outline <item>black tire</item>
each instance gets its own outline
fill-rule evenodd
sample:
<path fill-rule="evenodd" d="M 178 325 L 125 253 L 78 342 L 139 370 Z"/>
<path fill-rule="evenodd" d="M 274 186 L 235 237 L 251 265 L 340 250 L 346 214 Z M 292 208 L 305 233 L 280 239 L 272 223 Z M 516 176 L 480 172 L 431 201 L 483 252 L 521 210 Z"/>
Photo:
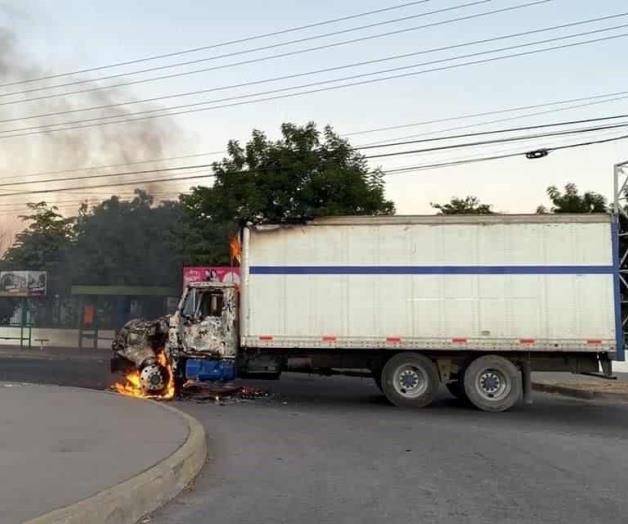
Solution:
<path fill-rule="evenodd" d="M 450 382 L 446 383 L 446 387 L 451 395 L 458 399 L 468 403 L 468 398 L 464 389 L 464 386 L 461 380 L 455 380 Z"/>
<path fill-rule="evenodd" d="M 470 402 L 478 409 L 489 412 L 501 412 L 509 409 L 519 402 L 522 396 L 522 376 L 520 370 L 509 360 L 503 357 L 495 355 L 487 355 L 478 358 L 471 362 L 464 373 L 464 390 Z"/>
<path fill-rule="evenodd" d="M 440 383 L 438 371 L 435 364 L 428 358 L 420 354 L 408 352 L 397 354 L 389 359 L 383 368 L 381 377 L 382 389 L 388 400 L 396 406 L 419 408 L 427 406 L 432 402 Z"/>

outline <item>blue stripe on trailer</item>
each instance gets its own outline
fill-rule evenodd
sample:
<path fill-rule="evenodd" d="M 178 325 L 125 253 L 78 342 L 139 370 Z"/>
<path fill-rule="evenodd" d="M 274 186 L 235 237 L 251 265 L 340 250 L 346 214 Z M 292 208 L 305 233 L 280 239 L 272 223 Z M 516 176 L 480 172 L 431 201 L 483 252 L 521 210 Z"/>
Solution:
<path fill-rule="evenodd" d="M 621 361 L 625 361 L 624 335 L 622 322 L 621 307 L 620 276 L 619 241 L 619 225 L 617 216 L 613 216 L 611 224 L 611 236 L 614 273 L 614 301 L 615 323 L 615 332 L 617 352 L 616 360 Z"/>
<path fill-rule="evenodd" d="M 555 265 L 543 266 L 539 265 L 521 266 L 252 266 L 248 269 L 250 274 L 267 275 L 568 275 L 591 274 L 608 274 L 615 275 L 616 285 L 618 284 L 618 260 L 611 266 L 567 266 Z M 616 288 L 615 294 L 619 293 Z"/>

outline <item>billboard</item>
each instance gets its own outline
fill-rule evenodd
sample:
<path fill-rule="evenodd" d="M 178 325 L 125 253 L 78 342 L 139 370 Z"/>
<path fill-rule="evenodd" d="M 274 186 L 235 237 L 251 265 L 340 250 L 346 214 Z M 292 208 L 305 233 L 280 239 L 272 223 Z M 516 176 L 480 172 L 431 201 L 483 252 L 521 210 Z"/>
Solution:
<path fill-rule="evenodd" d="M 183 267 L 183 287 L 192 282 L 213 281 L 224 282 L 231 282 L 240 283 L 240 267 L 220 266 L 196 266 L 192 267 Z"/>
<path fill-rule="evenodd" d="M 0 297 L 38 297 L 46 295 L 47 279 L 47 272 L 43 271 L 2 271 L 0 274 Z"/>

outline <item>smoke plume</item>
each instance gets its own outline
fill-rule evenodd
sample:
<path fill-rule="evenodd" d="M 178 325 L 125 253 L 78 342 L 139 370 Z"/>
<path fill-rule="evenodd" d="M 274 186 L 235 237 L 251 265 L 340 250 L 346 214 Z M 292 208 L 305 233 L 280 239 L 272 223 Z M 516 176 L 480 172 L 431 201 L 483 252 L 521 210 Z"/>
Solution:
<path fill-rule="evenodd" d="M 21 118 L 15 121 L 0 123 L 0 182 L 26 182 L 39 179 L 71 176 L 73 174 L 43 175 L 39 177 L 22 177 L 23 174 L 82 168 L 90 166 L 131 163 L 175 154 L 181 132 L 170 118 L 163 118 L 61 131 L 41 133 L 11 138 L 5 137 L 5 132 L 20 128 L 54 124 L 67 121 L 115 116 L 123 117 L 131 112 L 156 108 L 140 104 L 42 118 L 24 119 L 30 115 L 59 112 L 134 100 L 134 94 L 122 87 L 89 93 L 0 106 L 0 120 Z M 40 182 L 22 186 L 0 187 L 0 234 L 14 231 L 23 226 L 16 217 L 25 210 L 25 203 L 44 200 L 52 204 L 57 204 L 62 211 L 70 213 L 78 208 L 78 202 L 74 207 L 68 202 L 83 198 L 91 204 L 101 201 L 109 194 L 130 194 L 134 187 L 89 190 L 90 181 L 82 181 L 47 183 Z M 0 16 L 4 21 L 4 26 L 0 26 L 0 85 L 53 74 L 58 70 L 44 67 L 21 49 L 19 37 L 8 27 L 11 18 L 18 15 L 0 4 Z M 73 76 L 0 87 L 0 104 L 43 94 L 63 92 L 63 88 L 7 97 L 1 95 L 36 87 L 49 86 L 87 77 Z M 38 195 L 3 197 L 1 195 L 28 190 L 50 189 L 59 187 L 78 187 L 78 191 Z M 122 166 L 108 170 L 96 170 L 93 174 L 157 167 L 152 164 L 141 164 L 126 168 Z M 119 181 L 133 181 L 132 176 L 113 179 L 100 179 L 93 185 Z M 160 191 L 159 185 L 153 183 L 147 190 Z M 96 84 L 89 83 L 81 86 L 90 87 Z M 87 173 L 77 172 L 73 175 L 82 175 Z"/>

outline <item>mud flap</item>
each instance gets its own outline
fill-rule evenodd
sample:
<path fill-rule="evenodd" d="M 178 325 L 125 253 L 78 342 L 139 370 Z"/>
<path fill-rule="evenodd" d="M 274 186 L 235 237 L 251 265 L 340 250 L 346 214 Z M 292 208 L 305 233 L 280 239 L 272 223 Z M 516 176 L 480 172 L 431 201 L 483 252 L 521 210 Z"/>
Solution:
<path fill-rule="evenodd" d="M 531 367 L 529 363 L 524 361 L 521 364 L 522 379 L 523 391 L 523 403 L 526 405 L 530 405 L 533 403 L 532 398 L 532 386 L 531 371 Z"/>

